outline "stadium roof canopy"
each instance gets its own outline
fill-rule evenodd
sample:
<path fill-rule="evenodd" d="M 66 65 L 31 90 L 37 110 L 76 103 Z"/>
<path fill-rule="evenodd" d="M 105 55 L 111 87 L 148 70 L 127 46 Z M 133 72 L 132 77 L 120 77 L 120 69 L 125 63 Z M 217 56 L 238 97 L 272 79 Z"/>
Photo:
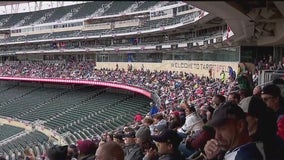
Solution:
<path fill-rule="evenodd" d="M 284 44 L 284 34 L 283 30 L 284 26 L 284 2 L 282 1 L 255 0 L 244 1 L 234 0 L 230 1 L 183 1 L 191 5 L 206 11 L 217 16 L 221 18 L 229 25 L 231 29 L 234 33 L 233 42 L 236 43 L 244 43 L 254 45 L 277 45 Z"/>
<path fill-rule="evenodd" d="M 27 3 L 31 1 L 0 1 L 0 6 L 10 5 L 22 3 Z"/>

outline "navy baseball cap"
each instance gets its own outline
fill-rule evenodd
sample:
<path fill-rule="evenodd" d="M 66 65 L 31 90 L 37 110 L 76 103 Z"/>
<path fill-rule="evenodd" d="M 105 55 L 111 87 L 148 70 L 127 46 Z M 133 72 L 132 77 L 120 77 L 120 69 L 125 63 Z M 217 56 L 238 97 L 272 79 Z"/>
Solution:
<path fill-rule="evenodd" d="M 236 104 L 229 102 L 227 102 L 215 110 L 213 114 L 212 119 L 206 123 L 210 126 L 216 127 L 224 125 L 228 120 L 233 119 L 239 119 L 237 120 L 244 119 L 244 120 L 246 119 L 246 115 L 244 111 L 243 111 L 241 107 L 240 107 Z"/>

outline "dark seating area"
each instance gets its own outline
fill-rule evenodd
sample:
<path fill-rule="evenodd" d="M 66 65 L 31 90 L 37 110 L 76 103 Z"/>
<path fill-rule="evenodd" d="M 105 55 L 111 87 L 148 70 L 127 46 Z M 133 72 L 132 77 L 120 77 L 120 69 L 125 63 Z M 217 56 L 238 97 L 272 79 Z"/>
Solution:
<path fill-rule="evenodd" d="M 125 10 L 129 7 L 134 3 L 136 2 L 134 1 L 125 1 L 122 3 L 121 3 L 122 1 L 113 1 L 110 8 L 102 14 L 104 15 L 102 16 L 112 15 L 117 14 Z"/>
<path fill-rule="evenodd" d="M 135 11 L 140 11 L 150 9 L 148 8 L 152 7 L 158 3 L 160 1 L 145 1 L 144 3 L 139 6 L 139 7 L 134 10 Z"/>
<path fill-rule="evenodd" d="M 97 87 L 85 86 L 72 89 L 35 87 L 19 86 L 1 86 L 0 91 L 1 99 L 0 97 L 1 111 L 2 109 L 1 115 L 28 121 L 33 122 L 40 120 L 45 121 L 44 125 L 62 134 L 68 132 L 69 132 L 76 137 L 65 137 L 72 143 L 76 142 L 79 139 L 91 138 L 104 132 L 113 130 L 132 121 L 136 112 L 139 112 L 143 114 L 147 113 L 148 109 L 146 106 L 149 104 L 150 99 L 137 95 L 111 93 L 104 87 Z M 40 97 L 46 97 L 43 99 Z"/>
<path fill-rule="evenodd" d="M 104 5 L 109 3 L 112 1 L 96 1 L 92 2 L 84 3 L 83 5 L 77 13 L 73 15 L 72 16 L 70 19 L 76 19 L 85 18 L 93 14 L 94 13 L 100 8 Z"/>

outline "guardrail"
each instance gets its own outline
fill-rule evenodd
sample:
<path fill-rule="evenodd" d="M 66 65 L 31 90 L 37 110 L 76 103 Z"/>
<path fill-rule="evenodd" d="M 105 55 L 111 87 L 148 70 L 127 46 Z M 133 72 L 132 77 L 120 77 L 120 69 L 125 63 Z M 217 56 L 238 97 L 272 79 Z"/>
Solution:
<path fill-rule="evenodd" d="M 280 70 L 263 70 L 261 74 L 259 75 L 258 80 L 258 86 L 263 86 L 270 83 L 275 79 L 279 78 L 284 77 L 284 72 Z"/>
<path fill-rule="evenodd" d="M 41 78 L 37 78 L 17 77 L 0 77 L 0 80 L 17 81 L 36 82 L 52 83 L 71 84 L 82 84 L 100 86 L 104 86 L 109 87 L 122 89 L 130 91 L 141 94 L 149 98 L 151 98 L 160 108 L 160 99 L 156 92 L 152 91 L 148 89 L 143 88 L 139 86 L 135 86 L 118 82 L 113 81 L 111 82 L 107 82 L 91 80 L 85 80 L 67 79 L 63 79 Z"/>

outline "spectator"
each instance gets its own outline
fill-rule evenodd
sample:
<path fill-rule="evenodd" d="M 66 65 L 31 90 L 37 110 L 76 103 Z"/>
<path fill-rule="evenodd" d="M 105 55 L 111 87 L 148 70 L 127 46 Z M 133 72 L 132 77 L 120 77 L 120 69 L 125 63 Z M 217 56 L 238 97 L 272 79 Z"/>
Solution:
<path fill-rule="evenodd" d="M 261 87 L 260 86 L 256 86 L 253 90 L 253 96 L 261 97 Z"/>
<path fill-rule="evenodd" d="M 153 126 L 154 120 L 150 117 L 145 117 L 142 121 L 142 125 L 148 126 L 150 130 L 152 136 L 154 133 L 154 124 Z"/>
<path fill-rule="evenodd" d="M 120 145 L 124 150 L 125 143 L 124 145 L 123 134 L 124 134 L 123 131 L 116 131 L 113 136 L 113 141 L 119 144 L 120 144 Z"/>
<path fill-rule="evenodd" d="M 138 130 L 137 130 L 135 135 L 136 139 L 136 143 L 142 146 L 143 143 L 151 141 L 151 134 L 150 130 L 148 126 L 143 125 L 141 126 L 140 126 Z"/>
<path fill-rule="evenodd" d="M 233 92 L 229 93 L 227 101 L 237 104 L 239 104 L 240 100 L 240 94 L 237 92 Z"/>
<path fill-rule="evenodd" d="M 78 147 L 74 144 L 70 144 L 68 148 L 69 156 L 70 158 L 71 156 L 71 160 L 73 158 L 77 160 L 79 155 Z"/>
<path fill-rule="evenodd" d="M 136 142 L 141 148 L 144 154 L 145 155 L 146 155 L 148 150 L 152 149 L 157 150 L 156 146 L 152 140 L 151 135 L 151 134 L 150 130 L 148 126 L 144 126 L 144 125 L 140 127 L 137 131 L 135 137 L 136 135 Z M 153 154 L 151 160 L 158 159 L 158 154 L 154 155 Z"/>
<path fill-rule="evenodd" d="M 159 156 L 160 154 L 159 160 L 184 160 L 183 156 L 180 153 L 178 149 L 178 147 L 182 139 L 178 137 L 177 132 L 167 129 L 161 132 L 161 134 L 154 136 L 152 136 L 152 138 L 156 143 L 158 150 Z M 148 151 L 143 160 L 148 160 L 152 158 L 151 155 L 150 151 L 149 153 Z"/>
<path fill-rule="evenodd" d="M 134 118 L 134 121 L 138 123 L 142 123 L 141 122 L 143 118 L 144 117 L 140 114 L 142 113 L 137 113 Z"/>
<path fill-rule="evenodd" d="M 32 149 L 28 147 L 28 149 L 27 147 L 24 151 L 24 159 L 27 160 L 35 160 L 35 156 Z"/>
<path fill-rule="evenodd" d="M 227 100 L 226 99 L 223 95 L 217 94 L 218 95 L 214 95 L 212 99 L 212 103 L 216 106 L 214 108 L 216 109 L 217 108 L 223 103 Z"/>
<path fill-rule="evenodd" d="M 234 81 L 236 77 L 236 73 L 235 72 L 231 66 L 228 66 L 229 77 L 230 81 Z"/>
<path fill-rule="evenodd" d="M 239 92 L 240 96 L 240 100 L 241 100 L 247 97 L 252 96 L 251 91 L 246 89 L 240 89 Z"/>
<path fill-rule="evenodd" d="M 255 159 L 260 160 L 265 159 L 263 148 L 258 148 L 258 143 L 252 142 L 249 136 L 248 127 L 245 114 L 241 108 L 237 105 L 229 102 L 223 105 L 216 110 L 215 111 L 212 118 L 207 124 L 214 127 L 215 131 L 215 139 L 208 140 L 204 148 L 207 159 L 212 159 L 216 157 L 222 150 L 226 152 L 224 156 L 226 160 L 227 159 L 233 160 L 244 159 Z"/>
<path fill-rule="evenodd" d="M 253 141 L 259 141 L 263 142 L 264 146 L 264 150 L 266 155 L 266 159 L 271 159 L 276 160 L 284 156 L 283 149 L 284 151 L 284 141 L 280 142 L 282 141 L 277 137 L 276 132 L 277 130 L 276 117 L 272 110 L 269 108 L 267 108 L 266 104 L 262 101 L 260 97 L 259 97 L 251 96 L 253 97 L 248 97 L 244 99 L 240 102 L 240 106 L 246 114 L 246 119 L 248 123 L 248 128 L 249 134 Z"/>
<path fill-rule="evenodd" d="M 120 145 L 114 142 L 107 142 L 105 143 L 98 147 L 98 148 L 96 152 L 96 160 L 109 160 L 113 159 L 118 160 L 124 160 L 124 153 Z"/>
<path fill-rule="evenodd" d="M 158 131 L 159 132 L 167 128 L 168 128 L 168 124 L 167 121 L 166 121 L 161 113 L 158 113 L 160 114 L 156 114 L 153 118 L 154 122 L 154 130 Z"/>
<path fill-rule="evenodd" d="M 186 149 L 181 143 L 179 148 L 182 153 L 185 157 L 189 157 L 190 156 L 194 153 L 200 150 L 203 151 L 204 149 L 204 147 L 207 141 L 213 138 L 214 138 L 215 133 L 214 128 L 210 126 L 204 125 L 201 131 L 194 134 L 190 136 L 187 136 L 186 140 L 185 141 L 185 145 Z"/>
<path fill-rule="evenodd" d="M 77 143 L 78 148 L 79 152 L 78 160 L 93 160 L 95 156 L 96 151 L 98 147 L 98 146 L 94 141 L 88 140 L 79 140 Z"/>
<path fill-rule="evenodd" d="M 124 141 L 125 145 L 124 152 L 125 157 L 124 160 L 142 160 L 144 156 L 142 150 L 138 144 L 136 144 L 135 134 L 135 130 L 129 127 L 125 129 L 124 134 Z"/>
<path fill-rule="evenodd" d="M 220 74 L 220 78 L 222 83 L 225 83 L 225 73 L 223 69 Z"/>
<path fill-rule="evenodd" d="M 168 123 L 169 121 L 168 128 L 176 131 L 178 131 L 176 130 L 182 126 L 181 118 L 180 120 L 179 112 L 178 111 L 174 111 L 169 115 L 169 119 Z"/>
<path fill-rule="evenodd" d="M 152 102 L 150 102 L 150 108 L 151 106 L 149 114 L 152 118 L 157 112 L 158 114 L 159 110 L 157 106 Z"/>
<path fill-rule="evenodd" d="M 68 155 L 67 157 L 68 150 L 68 146 L 66 146 L 68 145 L 64 146 L 55 145 L 51 147 L 47 150 L 47 156 L 49 160 L 68 160 Z"/>
<path fill-rule="evenodd" d="M 274 84 L 269 84 L 263 87 L 261 98 L 266 103 L 267 107 L 271 108 L 275 113 L 277 118 L 277 123 L 281 122 L 281 119 L 284 119 L 284 101 L 282 96 L 281 95 L 281 91 L 279 87 Z M 284 129 L 282 128 L 278 128 L 279 131 L 281 131 Z M 282 125 L 278 125 L 278 127 L 282 127 Z"/>
<path fill-rule="evenodd" d="M 190 106 L 192 107 L 187 107 L 185 111 L 186 113 L 186 120 L 182 127 L 178 129 L 178 134 L 183 138 L 185 138 L 187 135 L 188 134 L 190 135 L 201 130 L 204 124 L 202 120 L 197 114 L 195 109 L 194 106 Z"/>

